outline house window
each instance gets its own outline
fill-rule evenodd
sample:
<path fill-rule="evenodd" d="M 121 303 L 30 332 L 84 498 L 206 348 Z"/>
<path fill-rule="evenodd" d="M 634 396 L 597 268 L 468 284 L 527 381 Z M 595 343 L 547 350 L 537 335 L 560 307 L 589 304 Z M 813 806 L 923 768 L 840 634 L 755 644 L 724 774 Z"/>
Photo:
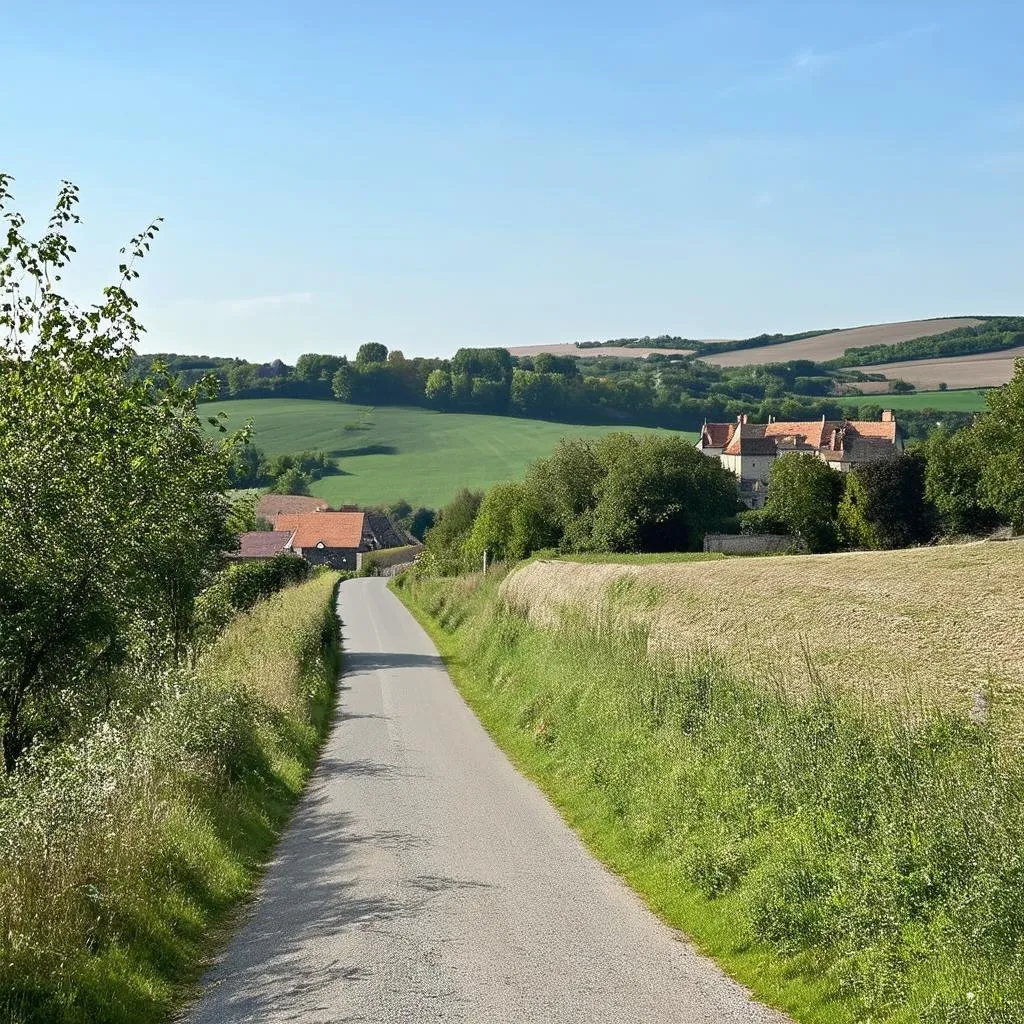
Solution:
<path fill-rule="evenodd" d="M 316 546 L 318 550 L 322 550 L 326 547 L 323 541 L 319 541 Z"/>

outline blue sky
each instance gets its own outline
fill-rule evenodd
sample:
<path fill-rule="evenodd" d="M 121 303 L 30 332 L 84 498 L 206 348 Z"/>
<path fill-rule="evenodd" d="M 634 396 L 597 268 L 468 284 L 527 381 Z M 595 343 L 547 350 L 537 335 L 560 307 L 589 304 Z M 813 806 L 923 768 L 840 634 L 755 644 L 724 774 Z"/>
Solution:
<path fill-rule="evenodd" d="M 82 186 L 81 256 L 68 288 L 87 301 L 116 268 L 118 245 L 157 214 L 166 224 L 139 284 L 149 349 L 292 359 L 303 351 L 347 352 L 372 339 L 413 354 L 449 354 L 462 345 L 511 345 L 664 333 L 724 337 L 968 313 L 1024 313 L 1024 77 L 1020 57 L 1024 9 L 1013 3 L 540 4 L 285 3 L 55 3 L 42 0 L 5 11 L 0 51 L 8 95 L 0 113 L 1 166 L 15 175 L 18 204 L 39 228 L 59 178 Z"/>

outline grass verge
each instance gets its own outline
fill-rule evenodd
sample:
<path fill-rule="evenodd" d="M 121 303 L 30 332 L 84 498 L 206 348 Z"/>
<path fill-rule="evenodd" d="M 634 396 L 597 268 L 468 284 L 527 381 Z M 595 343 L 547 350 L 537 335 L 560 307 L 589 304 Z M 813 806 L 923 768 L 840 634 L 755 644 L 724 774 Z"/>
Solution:
<path fill-rule="evenodd" d="M 865 1021 L 999 1024 L 1024 1019 L 1024 935 L 1022 774 L 987 729 L 941 710 L 912 720 L 868 706 L 820 683 L 805 697 L 737 678 L 705 658 L 680 669 L 650 658 L 644 629 L 602 630 L 567 613 L 560 625 L 542 629 L 501 605 L 496 579 L 419 580 L 406 575 L 394 587 L 436 640 L 463 695 L 501 746 L 540 785 L 593 850 L 659 913 L 762 999 L 807 1024 Z"/>
<path fill-rule="evenodd" d="M 82 740 L 39 754 L 15 774 L 0 780 L 0 1021 L 33 1024 L 45 1022 L 131 1024 L 167 1020 L 195 982 L 234 909 L 249 894 L 305 783 L 329 724 L 338 665 L 338 629 L 332 601 L 338 574 L 326 574 L 269 598 L 235 620 L 192 670 L 138 683 L 149 692 L 143 713 L 116 715 Z"/>

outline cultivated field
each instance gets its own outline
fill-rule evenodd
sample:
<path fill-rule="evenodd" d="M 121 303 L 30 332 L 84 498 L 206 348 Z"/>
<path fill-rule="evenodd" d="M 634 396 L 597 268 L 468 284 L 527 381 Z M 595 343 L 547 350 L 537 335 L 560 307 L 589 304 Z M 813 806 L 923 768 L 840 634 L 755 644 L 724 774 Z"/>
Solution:
<path fill-rule="evenodd" d="M 956 388 L 971 388 L 1000 386 L 1008 382 L 1013 375 L 1015 360 L 1024 357 L 1024 346 L 998 352 L 860 366 L 855 368 L 865 373 L 883 373 L 889 379 L 902 379 L 919 388 L 932 389 L 943 383 Z M 868 385 L 859 385 L 864 389 Z"/>
<path fill-rule="evenodd" d="M 826 361 L 841 357 L 847 349 L 865 347 L 880 344 L 892 344 L 980 324 L 981 320 L 974 318 L 949 318 L 900 322 L 854 328 L 775 345 L 728 352 L 702 357 L 704 361 L 721 366 L 738 366 L 782 362 L 799 359 Z M 964 382 L 961 386 L 981 385 L 977 382 Z"/>
<path fill-rule="evenodd" d="M 566 425 L 519 418 L 438 412 L 423 409 L 388 407 L 369 408 L 328 401 L 281 399 L 222 401 L 203 406 L 204 414 L 227 413 L 226 425 L 236 428 L 251 419 L 255 427 L 254 444 L 270 455 L 319 448 L 340 461 L 341 474 L 326 477 L 313 485 L 314 493 L 335 504 L 376 504 L 404 498 L 410 502 L 437 508 L 447 502 L 459 487 L 483 488 L 500 481 L 518 478 L 530 461 L 549 455 L 561 437 L 600 437 L 617 428 L 649 433 L 645 428 Z"/>
<path fill-rule="evenodd" d="M 689 349 L 672 349 L 616 346 L 588 348 L 578 348 L 572 343 L 522 346 L 507 349 L 514 356 L 532 356 L 544 353 L 556 355 L 568 355 L 583 358 L 595 358 L 601 356 L 613 356 L 625 358 L 644 358 L 650 354 L 671 355 L 689 355 L 693 351 Z"/>
<path fill-rule="evenodd" d="M 888 385 L 882 384 L 881 394 L 869 392 L 864 385 L 857 385 L 866 394 L 846 396 L 836 399 L 840 404 L 856 406 L 867 403 L 875 404 L 896 410 L 916 410 L 929 409 L 946 412 L 979 412 L 987 409 L 985 397 L 988 392 L 984 389 L 974 389 L 939 391 L 926 391 L 907 394 L 897 394 L 891 395 L 883 392 Z"/>
<path fill-rule="evenodd" d="M 624 565 L 537 561 L 512 574 L 503 585 L 503 595 L 538 624 L 550 624 L 566 606 L 613 628 L 636 622 L 651 629 L 648 647 L 683 657 L 707 654 L 723 661 L 734 672 L 771 684 L 801 687 L 810 685 L 810 664 L 822 680 L 848 686 L 872 701 L 934 702 L 963 710 L 983 706 L 991 696 L 993 721 L 1004 730 L 1019 736 L 1021 700 L 1024 695 L 1024 603 L 1018 597 L 1024 568 L 1024 542 L 995 542 L 897 551 L 730 559 L 662 565 Z"/>

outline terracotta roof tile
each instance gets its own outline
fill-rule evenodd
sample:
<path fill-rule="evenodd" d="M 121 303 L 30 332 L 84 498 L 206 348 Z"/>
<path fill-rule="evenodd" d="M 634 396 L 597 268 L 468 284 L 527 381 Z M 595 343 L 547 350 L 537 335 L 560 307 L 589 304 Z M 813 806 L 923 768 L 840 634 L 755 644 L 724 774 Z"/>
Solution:
<path fill-rule="evenodd" d="M 295 531 L 292 546 L 296 549 L 315 548 L 321 541 L 325 547 L 358 549 L 362 542 L 365 515 L 361 512 L 326 512 L 310 512 L 302 515 L 279 515 L 275 521 L 275 529 Z"/>

